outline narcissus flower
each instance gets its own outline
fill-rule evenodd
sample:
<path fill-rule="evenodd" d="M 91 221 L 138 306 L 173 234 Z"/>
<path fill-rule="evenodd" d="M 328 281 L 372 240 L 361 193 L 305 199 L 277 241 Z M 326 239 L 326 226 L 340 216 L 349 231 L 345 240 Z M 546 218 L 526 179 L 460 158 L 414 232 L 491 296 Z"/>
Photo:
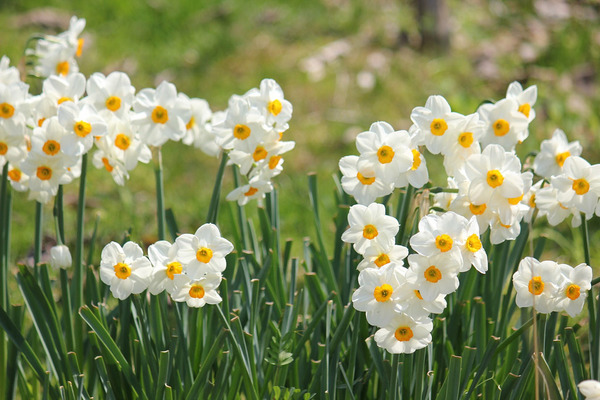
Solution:
<path fill-rule="evenodd" d="M 225 270 L 226 266 L 225 256 L 233 250 L 233 244 L 226 239 L 221 237 L 220 232 L 216 225 L 212 224 L 205 224 L 196 231 L 194 235 L 188 234 L 181 235 L 175 240 L 178 247 L 177 258 L 184 264 L 186 264 L 186 274 L 192 279 L 199 279 L 207 273 L 220 273 Z"/>
<path fill-rule="evenodd" d="M 152 270 L 152 265 L 148 259 L 143 254 L 141 247 L 133 242 L 126 242 L 123 247 L 115 242 L 111 242 L 104 247 L 101 254 L 100 275 L 102 281 L 106 284 L 110 286 L 111 293 L 117 298 L 121 300 L 125 299 L 131 294 L 138 294 L 144 291 L 148 286 Z"/>
<path fill-rule="evenodd" d="M 419 349 L 426 347 L 432 341 L 431 333 L 433 326 L 432 320 L 426 317 L 417 319 L 414 319 L 407 315 L 396 313 L 391 321 L 384 327 L 378 330 L 375 334 L 375 340 L 378 346 L 383 348 L 391 353 L 396 354 L 403 353 L 410 354 Z"/>
<path fill-rule="evenodd" d="M 351 207 L 348 216 L 349 228 L 343 233 L 341 238 L 344 242 L 353 244 L 354 248 L 359 254 L 363 254 L 369 246 L 376 242 L 385 244 L 392 243 L 399 229 L 399 223 L 394 217 L 385 215 L 385 206 L 377 203 L 373 203 L 368 206 L 358 204 Z"/>
<path fill-rule="evenodd" d="M 260 199 L 264 198 L 265 194 L 272 191 L 273 187 L 270 181 L 263 179 L 261 175 L 251 178 L 248 184 L 238 187 L 229 193 L 225 198 L 229 201 L 237 201 L 240 206 L 246 205 L 248 201 L 252 199 Z"/>
<path fill-rule="evenodd" d="M 410 282 L 418 285 L 421 296 L 426 300 L 431 301 L 437 298 L 440 294 L 446 295 L 455 291 L 459 285 L 458 274 L 462 266 L 462 261 L 460 252 L 456 251 L 450 251 L 447 253 L 441 253 L 437 255 L 429 257 L 418 254 L 413 254 L 408 257 L 409 269 L 406 275 L 406 279 Z"/>
<path fill-rule="evenodd" d="M 184 272 L 185 265 L 177 259 L 178 246 L 167 241 L 161 240 L 149 246 L 148 251 L 148 256 L 153 266 L 152 276 L 149 284 L 149 288 L 150 293 L 155 295 L 165 290 L 171 295 L 175 287 L 175 282 L 174 278 Z"/>
<path fill-rule="evenodd" d="M 93 106 L 103 118 L 108 119 L 112 117 L 123 118 L 130 110 L 134 99 L 135 89 L 131 84 L 129 76 L 122 72 L 115 71 L 106 76 L 100 73 L 94 73 L 87 81 L 87 96 L 84 100 Z"/>
<path fill-rule="evenodd" d="M 512 151 L 516 145 L 527 136 L 528 118 L 522 113 L 518 111 L 518 105 L 516 101 L 509 98 L 505 98 L 494 104 L 484 104 L 478 109 L 478 113 L 486 125 L 486 129 L 481 141 L 484 148 L 491 144 L 496 144 L 500 145 L 507 151 Z"/>
<path fill-rule="evenodd" d="M 563 278 L 557 263 L 553 261 L 539 261 L 531 257 L 527 257 L 520 261 L 518 269 L 513 275 L 513 284 L 517 293 L 516 298 L 516 304 L 520 307 L 534 307 L 539 313 L 549 313 L 555 311 L 557 307 L 556 297 L 559 289 L 562 285 Z"/>
<path fill-rule="evenodd" d="M 600 193 L 600 165 L 591 165 L 581 157 L 571 156 L 565 160 L 562 174 L 558 176 L 553 176 L 551 180 L 551 184 L 557 191 L 557 200 L 566 207 L 574 207 L 583 213 L 588 214 L 593 214 L 597 206 Z"/>
<path fill-rule="evenodd" d="M 509 98 L 515 100 L 518 106 L 518 111 L 528 118 L 528 122 L 531 122 L 535 117 L 535 111 L 533 108 L 537 99 L 537 86 L 533 85 L 524 90 L 522 86 L 519 82 L 515 81 L 509 85 L 507 89 L 506 98 Z"/>
<path fill-rule="evenodd" d="M 397 298 L 400 294 L 402 284 L 405 282 L 405 277 L 406 269 L 391 263 L 379 269 L 368 269 L 361 271 L 358 278 L 359 288 L 354 292 L 352 297 L 353 305 L 356 310 L 366 312 L 367 321 L 372 325 L 383 327 L 394 317 L 394 310 Z"/>
<path fill-rule="evenodd" d="M 216 290 L 222 279 L 220 274 L 216 273 L 209 273 L 197 279 L 192 279 L 188 276 L 184 274 L 179 274 L 174 277 L 175 287 L 171 296 L 174 301 L 181 302 L 186 302 L 189 307 L 202 307 L 207 304 L 216 304 L 221 303 L 222 299 Z"/>
<path fill-rule="evenodd" d="M 585 400 L 600 400 L 600 382 L 593 380 L 584 380 L 577 385 L 581 393 L 585 396 Z"/>
<path fill-rule="evenodd" d="M 535 157 L 533 167 L 536 174 L 550 180 L 551 176 L 560 175 L 563 171 L 563 166 L 567 158 L 571 156 L 581 156 L 582 148 L 578 141 L 568 142 L 566 135 L 562 130 L 556 129 L 553 134 L 551 139 L 542 141 L 539 154 Z"/>
<path fill-rule="evenodd" d="M 80 106 L 71 102 L 67 102 L 58 106 L 58 121 L 66 130 L 69 133 L 61 138 L 61 148 L 64 153 L 73 156 L 79 156 L 84 154 L 90 150 L 94 142 L 94 138 L 104 136 L 107 132 L 107 127 L 106 123 L 98 114 L 92 106 L 85 104 Z"/>
<path fill-rule="evenodd" d="M 464 244 L 464 240 L 467 219 L 453 212 L 447 212 L 440 215 L 433 214 L 427 215 L 421 219 L 418 226 L 419 231 L 410 238 L 410 246 L 421 255 L 429 256 L 456 251 L 460 253 L 460 249 Z"/>
<path fill-rule="evenodd" d="M 280 132 L 284 131 L 288 129 L 288 122 L 291 118 L 293 110 L 293 106 L 289 101 L 285 99 L 283 91 L 274 79 L 263 79 L 258 89 L 252 89 L 243 96 L 250 102 L 250 104 L 261 112 L 265 119 L 266 124 Z"/>
<path fill-rule="evenodd" d="M 66 245 L 55 245 L 50 250 L 50 258 L 49 262 L 50 266 L 56 269 L 60 268 L 65 269 L 72 267 L 72 258 L 69 249 Z"/>
<path fill-rule="evenodd" d="M 587 291 L 591 289 L 592 271 L 591 267 L 584 263 L 573 268 L 566 264 L 558 264 L 563 278 L 563 282 L 557 292 L 557 310 L 564 310 L 572 317 L 576 316 L 581 312 L 587 296 Z"/>
<path fill-rule="evenodd" d="M 374 168 L 366 164 L 359 169 L 359 156 L 350 155 L 342 157 L 339 162 L 339 167 L 342 174 L 341 182 L 343 190 L 350 195 L 354 197 L 357 203 L 367 205 L 372 203 L 378 198 L 391 194 L 394 188 L 393 183 L 384 181 L 376 172 Z"/>
<path fill-rule="evenodd" d="M 450 106 L 444 97 L 436 95 L 428 98 L 425 107 L 418 107 L 414 108 L 411 114 L 411 119 L 418 128 L 419 132 L 418 137 L 421 139 L 416 143 L 425 145 L 432 154 L 437 154 L 443 151 L 448 145 L 452 135 L 450 133 L 457 128 L 456 125 L 463 115 L 452 112 Z"/>
<path fill-rule="evenodd" d="M 403 266 L 404 262 L 403 261 L 408 255 L 408 250 L 406 247 L 392 243 L 377 242 L 372 244 L 364 251 L 364 259 L 358 264 L 357 269 L 359 271 L 366 269 L 377 269 L 382 267 L 387 264 L 392 263 L 398 266 Z"/>

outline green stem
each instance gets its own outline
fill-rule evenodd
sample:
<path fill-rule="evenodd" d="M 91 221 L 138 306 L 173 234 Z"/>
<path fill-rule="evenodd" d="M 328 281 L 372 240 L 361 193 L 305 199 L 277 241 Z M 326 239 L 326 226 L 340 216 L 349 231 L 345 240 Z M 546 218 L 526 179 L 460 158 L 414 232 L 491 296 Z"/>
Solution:
<path fill-rule="evenodd" d="M 152 154 L 155 170 L 156 192 L 157 213 L 158 233 L 158 240 L 165 240 L 165 227 L 166 215 L 164 205 L 164 188 L 163 177 L 162 162 L 161 147 L 152 147 Z"/>
<path fill-rule="evenodd" d="M 35 231 L 34 242 L 34 275 L 36 279 L 39 282 L 40 277 L 38 265 L 41 259 L 42 249 L 42 239 L 43 211 L 43 205 L 39 202 L 36 201 Z"/>
<path fill-rule="evenodd" d="M 403 236 L 405 232 L 406 226 L 406 222 L 408 215 L 408 209 L 410 205 L 415 189 L 412 185 L 407 186 L 405 194 L 399 198 L 397 210 L 396 217 L 400 224 L 400 228 L 396 237 L 396 243 L 403 244 L 402 242 Z"/>
<path fill-rule="evenodd" d="M 399 358 L 398 354 L 392 354 L 391 360 L 391 364 L 392 370 L 388 390 L 388 394 L 391 400 L 398 400 L 398 380 Z"/>
<path fill-rule="evenodd" d="M 84 222 L 85 196 L 87 172 L 87 153 L 82 156 L 82 161 L 80 181 L 77 217 L 77 233 L 74 266 L 75 266 L 72 285 L 73 287 L 72 291 L 73 305 L 74 309 L 77 310 L 82 306 L 83 296 L 83 278 L 85 270 L 84 265 Z"/>
<path fill-rule="evenodd" d="M 4 310 L 8 311 L 8 288 L 7 284 L 8 274 L 8 259 L 9 247 L 10 221 L 10 193 L 8 189 L 8 163 L 6 162 L 2 170 L 0 185 L 0 307 Z M 6 337 L 4 329 L 0 329 L 0 377 L 7 377 L 7 346 Z M 10 398 L 10 394 L 7 391 L 9 386 L 5 379 L 0 379 L 0 396 Z"/>
<path fill-rule="evenodd" d="M 53 211 L 55 222 L 56 238 L 58 246 L 65 243 L 64 232 L 64 227 L 63 204 L 63 187 L 64 186 L 60 185 L 56 196 Z"/>
<path fill-rule="evenodd" d="M 589 322 L 588 325 L 589 329 L 590 345 L 589 349 L 590 353 L 590 375 L 592 379 L 598 379 L 600 373 L 599 368 L 600 358 L 599 354 L 600 348 L 600 339 L 597 335 L 596 325 L 598 321 L 596 321 L 596 313 L 595 308 L 596 308 L 594 291 L 593 286 L 587 298 L 587 302 L 589 318 Z M 591 266 L 591 261 L 589 245 L 589 231 L 586 217 L 583 213 L 581 216 L 582 220 L 581 229 L 583 242 L 585 263 Z"/>
<path fill-rule="evenodd" d="M 221 156 L 221 160 L 217 174 L 213 190 L 210 204 L 208 214 L 206 219 L 207 223 L 211 223 L 216 224 L 218 214 L 221 186 L 224 173 L 228 158 L 228 157 L 224 152 Z"/>

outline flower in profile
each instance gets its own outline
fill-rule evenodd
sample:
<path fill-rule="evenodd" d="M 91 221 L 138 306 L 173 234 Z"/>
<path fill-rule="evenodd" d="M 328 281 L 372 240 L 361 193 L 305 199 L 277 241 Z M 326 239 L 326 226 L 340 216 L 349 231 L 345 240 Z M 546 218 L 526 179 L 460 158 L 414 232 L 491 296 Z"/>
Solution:
<path fill-rule="evenodd" d="M 417 283 L 413 283 L 406 281 L 403 286 L 396 303 L 395 308 L 395 313 L 403 313 L 408 315 L 415 319 L 419 318 L 428 317 L 430 313 L 441 314 L 447 306 L 445 298 L 446 295 L 440 294 L 433 300 L 427 300 L 422 297 Z"/>
<path fill-rule="evenodd" d="M 590 165 L 587 161 L 580 157 L 576 156 L 572 156 L 567 158 L 564 164 L 562 174 L 551 178 L 551 183 L 553 187 L 557 189 L 557 200 L 567 208 L 575 207 L 581 212 L 587 215 L 593 214 L 597 206 L 600 193 L 600 165 Z"/>
<path fill-rule="evenodd" d="M 182 234 L 176 240 L 176 244 L 178 248 L 177 257 L 180 262 L 186 265 L 186 274 L 192 279 L 199 279 L 208 273 L 220 273 L 225 270 L 226 266 L 225 256 L 233 250 L 233 244 L 226 239 L 221 237 L 220 232 L 216 225 L 208 223 L 203 225 L 193 234 Z"/>
<path fill-rule="evenodd" d="M 541 313 L 551 313 L 557 309 L 556 297 L 559 289 L 562 285 L 563 278 L 557 263 L 553 261 L 540 261 L 531 257 L 525 257 L 520 263 L 517 270 L 513 275 L 513 284 L 517 293 L 516 298 L 516 303 L 520 308 L 533 306 L 535 310 Z"/>
<path fill-rule="evenodd" d="M 432 341 L 431 333 L 433 326 L 433 322 L 427 317 L 414 319 L 407 315 L 395 313 L 394 316 L 387 325 L 376 332 L 374 337 L 377 345 L 394 354 L 404 353 L 410 354 L 419 349 L 426 347 Z"/>
<path fill-rule="evenodd" d="M 578 384 L 578 387 L 581 393 L 581 394 L 585 396 L 585 400 L 600 400 L 600 382 L 595 380 L 584 380 Z"/>
<path fill-rule="evenodd" d="M 428 182 L 429 178 L 425 156 L 419 151 L 418 140 L 418 136 L 420 132 L 416 125 L 412 125 L 409 130 L 409 134 L 411 139 L 411 142 L 407 144 L 411 150 L 413 156 L 411 167 L 406 172 L 398 174 L 393 185 L 397 188 L 403 188 L 408 186 L 409 184 L 415 188 L 421 188 Z"/>
<path fill-rule="evenodd" d="M 259 175 L 251 178 L 248 184 L 238 187 L 225 196 L 228 201 L 237 201 L 240 206 L 246 205 L 248 201 L 252 199 L 262 199 L 265 195 L 273 190 L 273 187 L 270 181 L 262 178 L 264 177 Z"/>
<path fill-rule="evenodd" d="M 522 86 L 519 82 L 515 81 L 509 85 L 507 89 L 506 98 L 509 98 L 515 100 L 518 106 L 518 111 L 528 118 L 528 122 L 531 122 L 535 117 L 535 111 L 533 108 L 537 99 L 537 86 L 533 85 L 524 90 Z"/>
<path fill-rule="evenodd" d="M 190 98 L 191 112 L 191 117 L 186 126 L 186 133 L 182 139 L 182 142 L 187 145 L 192 145 L 210 156 L 218 157 L 221 151 L 221 147 L 217 143 L 217 137 L 213 131 L 212 122 L 213 114 L 207 101 L 199 98 Z"/>
<path fill-rule="evenodd" d="M 402 285 L 405 281 L 406 268 L 391 263 L 379 269 L 366 269 L 361 272 L 358 277 L 359 287 L 353 294 L 352 299 L 353 305 L 356 310 L 366 312 L 367 321 L 372 325 L 382 327 L 386 325 L 393 316 L 397 298 L 399 297 Z"/>
<path fill-rule="evenodd" d="M 573 318 L 581 312 L 587 296 L 587 291 L 591 289 L 592 270 L 589 265 L 583 263 L 573 268 L 566 264 L 559 264 L 560 271 L 564 279 L 562 284 L 557 293 L 557 309 L 566 311 Z"/>
<path fill-rule="evenodd" d="M 174 280 L 175 286 L 171 295 L 172 299 L 177 302 L 186 302 L 189 307 L 202 307 L 207 304 L 216 304 L 221 303 L 222 299 L 216 290 L 222 279 L 220 273 L 209 273 L 197 279 L 192 279 L 188 276 L 184 274 L 175 275 Z"/>
<path fill-rule="evenodd" d="M 582 147 L 578 141 L 568 142 L 566 135 L 562 130 L 556 129 L 553 134 L 551 139 L 542 141 L 539 152 L 534 160 L 533 167 L 536 174 L 550 180 L 551 176 L 560 175 L 563 171 L 565 160 L 571 156 L 580 156 L 582 151 Z"/>
<path fill-rule="evenodd" d="M 372 203 L 368 207 L 360 204 L 353 205 L 350 209 L 348 216 L 349 227 L 341 236 L 342 241 L 353 244 L 355 251 L 360 254 L 364 254 L 367 248 L 374 243 L 381 243 L 385 244 L 394 242 L 395 236 L 398 232 L 399 228 L 399 223 L 394 217 L 385 215 L 385 206 L 377 203 Z"/>
<path fill-rule="evenodd" d="M 113 241 L 105 246 L 101 253 L 100 276 L 102 281 L 109 286 L 114 297 L 123 300 L 131 294 L 138 294 L 144 291 L 148 286 L 152 272 L 152 265 L 146 256 L 144 256 L 141 247 L 137 244 L 133 242 L 127 242 L 122 246 Z"/>
<path fill-rule="evenodd" d="M 174 293 L 175 283 L 175 277 L 184 273 L 184 265 L 177 259 L 178 246 L 167 241 L 161 240 L 149 246 L 148 251 L 148 256 L 153 266 L 153 271 L 148 290 L 151 294 L 155 295 L 165 290 L 170 294 Z"/>
<path fill-rule="evenodd" d="M 43 81 L 43 85 L 42 94 L 47 98 L 57 107 L 61 104 L 67 102 L 72 102 L 77 103 L 84 93 L 86 86 L 86 80 L 84 75 L 80 73 L 76 73 L 68 76 L 69 77 L 55 76 L 51 76 Z"/>
<path fill-rule="evenodd" d="M 370 245 L 365 251 L 363 255 L 364 259 L 358 264 L 357 269 L 359 271 L 366 269 L 378 269 L 390 263 L 393 263 L 398 266 L 403 266 L 404 262 L 403 260 L 408 256 L 408 250 L 406 247 L 393 243 L 377 242 Z"/>
<path fill-rule="evenodd" d="M 293 110 L 293 106 L 289 101 L 285 99 L 283 91 L 277 82 L 272 79 L 263 79 L 258 89 L 254 88 L 247 92 L 243 97 L 247 98 L 251 105 L 256 108 L 261 112 L 265 119 L 266 124 L 280 132 L 284 131 L 288 129 L 288 122 L 291 118 Z"/>
<path fill-rule="evenodd" d="M 65 269 L 72 267 L 72 258 L 69 249 L 66 245 L 62 245 L 53 246 L 50 250 L 50 258 L 49 262 L 50 266 L 56 269 L 60 268 Z"/>

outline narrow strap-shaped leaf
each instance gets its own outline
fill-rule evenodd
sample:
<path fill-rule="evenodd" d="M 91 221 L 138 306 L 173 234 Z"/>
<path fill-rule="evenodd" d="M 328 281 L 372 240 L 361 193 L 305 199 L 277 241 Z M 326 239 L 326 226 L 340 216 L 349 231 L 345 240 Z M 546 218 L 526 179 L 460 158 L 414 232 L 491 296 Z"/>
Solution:
<path fill-rule="evenodd" d="M 104 345 L 111 354 L 119 363 L 124 376 L 140 398 L 147 400 L 146 395 L 142 389 L 130 365 L 125 358 L 110 334 L 90 309 L 86 305 L 80 309 L 79 313 L 84 320 L 96 334 L 98 338 Z"/>

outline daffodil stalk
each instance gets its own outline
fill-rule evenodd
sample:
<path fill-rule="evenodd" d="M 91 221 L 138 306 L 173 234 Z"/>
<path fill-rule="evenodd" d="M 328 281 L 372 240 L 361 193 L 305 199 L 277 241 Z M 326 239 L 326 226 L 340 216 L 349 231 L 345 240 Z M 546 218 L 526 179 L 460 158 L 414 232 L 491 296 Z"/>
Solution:
<path fill-rule="evenodd" d="M 597 325 L 595 305 L 594 303 L 595 297 L 593 293 L 594 288 L 592 286 L 587 300 L 589 319 L 590 345 L 589 349 L 590 353 L 590 374 L 593 379 L 597 379 L 600 375 L 600 359 L 599 355 L 600 347 L 600 342 L 597 336 L 596 323 Z M 589 237 L 588 224 L 585 215 L 582 215 L 581 229 L 583 242 L 584 258 L 586 264 L 591 266 L 591 259 L 589 247 Z"/>
<path fill-rule="evenodd" d="M 7 285 L 8 269 L 9 238 L 10 230 L 10 208 L 11 198 L 7 183 L 8 163 L 5 163 L 2 172 L 0 186 L 0 307 L 7 312 L 8 300 L 8 289 Z M 6 377 L 7 345 L 5 338 L 5 331 L 0 328 L 0 376 Z M 0 394 L 5 394 L 6 390 L 6 384 L 5 379 L 0 379 Z"/>
<path fill-rule="evenodd" d="M 218 215 L 221 186 L 224 173 L 228 158 L 226 154 L 222 152 L 221 156 L 221 160 L 217 174 L 209 208 L 208 214 L 206 220 L 207 223 L 212 223 L 216 224 L 217 217 Z"/>
<path fill-rule="evenodd" d="M 155 171 L 156 191 L 157 214 L 158 234 L 158 240 L 165 240 L 165 223 L 166 217 L 164 205 L 164 189 L 162 165 L 161 147 L 152 147 L 152 157 Z"/>
<path fill-rule="evenodd" d="M 35 225 L 34 246 L 34 275 L 39 283 L 40 279 L 39 268 L 39 263 L 41 259 L 42 247 L 42 236 L 43 214 L 43 204 L 36 201 Z"/>
<path fill-rule="evenodd" d="M 82 155 L 82 160 L 79 191 L 77 215 L 77 234 L 75 252 L 73 283 L 72 295 L 73 299 L 73 306 L 77 309 L 82 306 L 83 296 L 84 256 L 83 252 L 84 242 L 84 221 L 85 199 L 85 195 L 87 172 L 88 153 Z"/>

